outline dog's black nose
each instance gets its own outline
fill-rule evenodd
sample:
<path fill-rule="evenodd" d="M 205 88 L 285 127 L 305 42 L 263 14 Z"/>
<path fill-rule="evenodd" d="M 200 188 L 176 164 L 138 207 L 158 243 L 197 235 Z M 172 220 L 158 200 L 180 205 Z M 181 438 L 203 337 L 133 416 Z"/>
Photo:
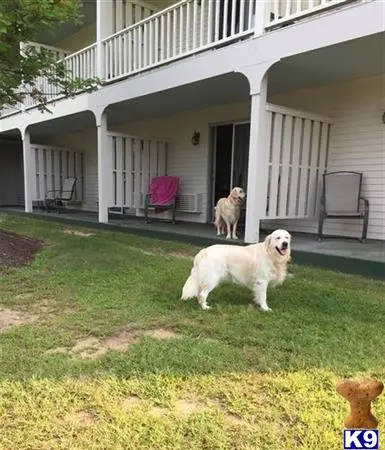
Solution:
<path fill-rule="evenodd" d="M 287 241 L 283 241 L 282 244 L 282 248 L 286 249 L 288 246 L 288 242 Z"/>

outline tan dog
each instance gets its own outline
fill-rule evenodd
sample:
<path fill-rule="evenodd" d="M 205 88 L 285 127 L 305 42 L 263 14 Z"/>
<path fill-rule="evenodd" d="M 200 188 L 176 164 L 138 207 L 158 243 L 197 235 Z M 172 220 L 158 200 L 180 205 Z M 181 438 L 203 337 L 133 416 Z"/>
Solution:
<path fill-rule="evenodd" d="M 190 275 L 183 288 L 181 299 L 185 300 L 196 297 L 202 309 L 209 309 L 207 298 L 211 291 L 221 282 L 227 280 L 247 287 L 254 292 L 254 303 L 264 311 L 270 311 L 267 302 L 267 288 L 270 283 L 275 284 L 282 284 L 287 276 L 287 265 L 290 260 L 291 248 L 291 235 L 285 230 L 277 230 L 267 236 L 264 242 L 247 246 L 229 245 L 214 245 L 201 250 L 195 257 Z"/>
<path fill-rule="evenodd" d="M 241 187 L 234 187 L 227 198 L 222 198 L 218 200 L 215 210 L 215 220 L 214 224 L 217 230 L 217 235 L 221 235 L 224 230 L 224 224 L 226 225 L 227 231 L 226 239 L 238 239 L 236 234 L 238 222 L 240 217 L 242 204 L 246 195 L 244 191 Z"/>

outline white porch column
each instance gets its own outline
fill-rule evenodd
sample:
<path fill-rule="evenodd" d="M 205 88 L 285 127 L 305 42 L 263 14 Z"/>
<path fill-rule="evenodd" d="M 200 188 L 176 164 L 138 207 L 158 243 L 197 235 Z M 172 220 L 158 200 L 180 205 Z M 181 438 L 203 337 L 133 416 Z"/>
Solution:
<path fill-rule="evenodd" d="M 268 169 L 268 162 L 269 150 L 266 144 L 265 134 L 266 120 L 267 76 L 265 76 L 261 82 L 259 92 L 251 94 L 250 134 L 247 193 L 246 208 L 245 242 L 250 243 L 254 243 L 259 241 L 259 237 L 260 219 L 265 215 L 267 191 Z"/>
<path fill-rule="evenodd" d="M 27 130 L 23 130 L 21 134 L 22 134 L 23 152 L 23 161 L 24 183 L 24 190 L 25 208 L 25 212 L 31 213 L 33 210 L 32 204 L 33 196 L 34 183 L 35 171 L 35 164 L 33 152 L 32 153 L 30 142 L 30 134 Z"/>
<path fill-rule="evenodd" d="M 104 50 L 102 40 L 112 34 L 113 34 L 114 21 L 113 14 L 113 2 L 104 0 L 96 0 L 96 33 L 97 53 L 96 57 L 97 61 L 97 76 L 100 78 L 104 78 Z"/>
<path fill-rule="evenodd" d="M 97 123 L 97 138 L 98 170 L 98 221 L 101 223 L 108 223 L 108 209 L 112 204 L 112 152 L 109 144 L 109 140 L 107 134 L 107 116 L 104 112 Z"/>

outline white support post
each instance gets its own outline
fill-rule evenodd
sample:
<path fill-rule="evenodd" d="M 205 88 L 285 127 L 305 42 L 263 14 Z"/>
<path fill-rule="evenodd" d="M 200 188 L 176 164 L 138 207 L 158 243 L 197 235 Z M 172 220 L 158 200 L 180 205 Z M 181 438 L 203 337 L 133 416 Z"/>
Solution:
<path fill-rule="evenodd" d="M 33 198 L 34 174 L 35 163 L 34 159 L 34 155 L 31 149 L 30 138 L 30 133 L 26 130 L 22 132 L 23 154 L 24 187 L 25 212 L 31 213 L 33 210 L 32 202 Z"/>
<path fill-rule="evenodd" d="M 254 243 L 259 241 L 259 237 L 260 219 L 265 216 L 266 200 L 267 194 L 268 164 L 269 150 L 266 145 L 266 132 L 265 134 L 266 121 L 267 77 L 265 76 L 261 82 L 259 92 L 251 95 L 250 134 L 247 195 L 245 234 L 245 242 L 250 243 Z"/>
<path fill-rule="evenodd" d="M 259 36 L 263 34 L 264 32 L 264 28 L 266 24 L 266 19 L 268 11 L 269 2 L 262 1 L 258 0 L 256 0 L 255 5 L 255 15 L 251 10 L 250 13 L 251 15 L 254 16 L 252 26 L 254 26 L 254 34 L 255 36 Z M 251 1 L 250 4 L 251 6 Z"/>
<path fill-rule="evenodd" d="M 101 223 L 108 223 L 108 209 L 112 204 L 112 154 L 107 133 L 107 116 L 105 112 L 101 116 L 100 121 L 97 125 L 97 138 L 98 170 L 98 221 Z"/>
<path fill-rule="evenodd" d="M 105 76 L 104 63 L 105 59 L 105 55 L 104 48 L 102 40 L 112 34 L 113 34 L 113 2 L 104 0 L 96 0 L 96 42 L 97 46 L 96 53 L 96 60 L 97 76 L 103 79 Z"/>

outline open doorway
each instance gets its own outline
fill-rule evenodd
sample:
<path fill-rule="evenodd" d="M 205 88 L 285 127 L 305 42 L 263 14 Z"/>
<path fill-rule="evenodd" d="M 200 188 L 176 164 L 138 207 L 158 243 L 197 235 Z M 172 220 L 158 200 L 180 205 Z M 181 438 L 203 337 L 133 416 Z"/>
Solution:
<path fill-rule="evenodd" d="M 0 139 L 0 206 L 24 206 L 24 185 L 23 162 L 23 154 L 22 141 Z"/>
<path fill-rule="evenodd" d="M 242 188 L 247 192 L 247 182 L 250 130 L 250 122 L 240 122 L 220 125 L 216 125 L 212 127 L 213 156 L 212 165 L 212 182 L 211 213 L 209 216 L 213 221 L 213 216 L 214 208 L 219 198 L 228 196 L 232 188 L 237 186 Z"/>

